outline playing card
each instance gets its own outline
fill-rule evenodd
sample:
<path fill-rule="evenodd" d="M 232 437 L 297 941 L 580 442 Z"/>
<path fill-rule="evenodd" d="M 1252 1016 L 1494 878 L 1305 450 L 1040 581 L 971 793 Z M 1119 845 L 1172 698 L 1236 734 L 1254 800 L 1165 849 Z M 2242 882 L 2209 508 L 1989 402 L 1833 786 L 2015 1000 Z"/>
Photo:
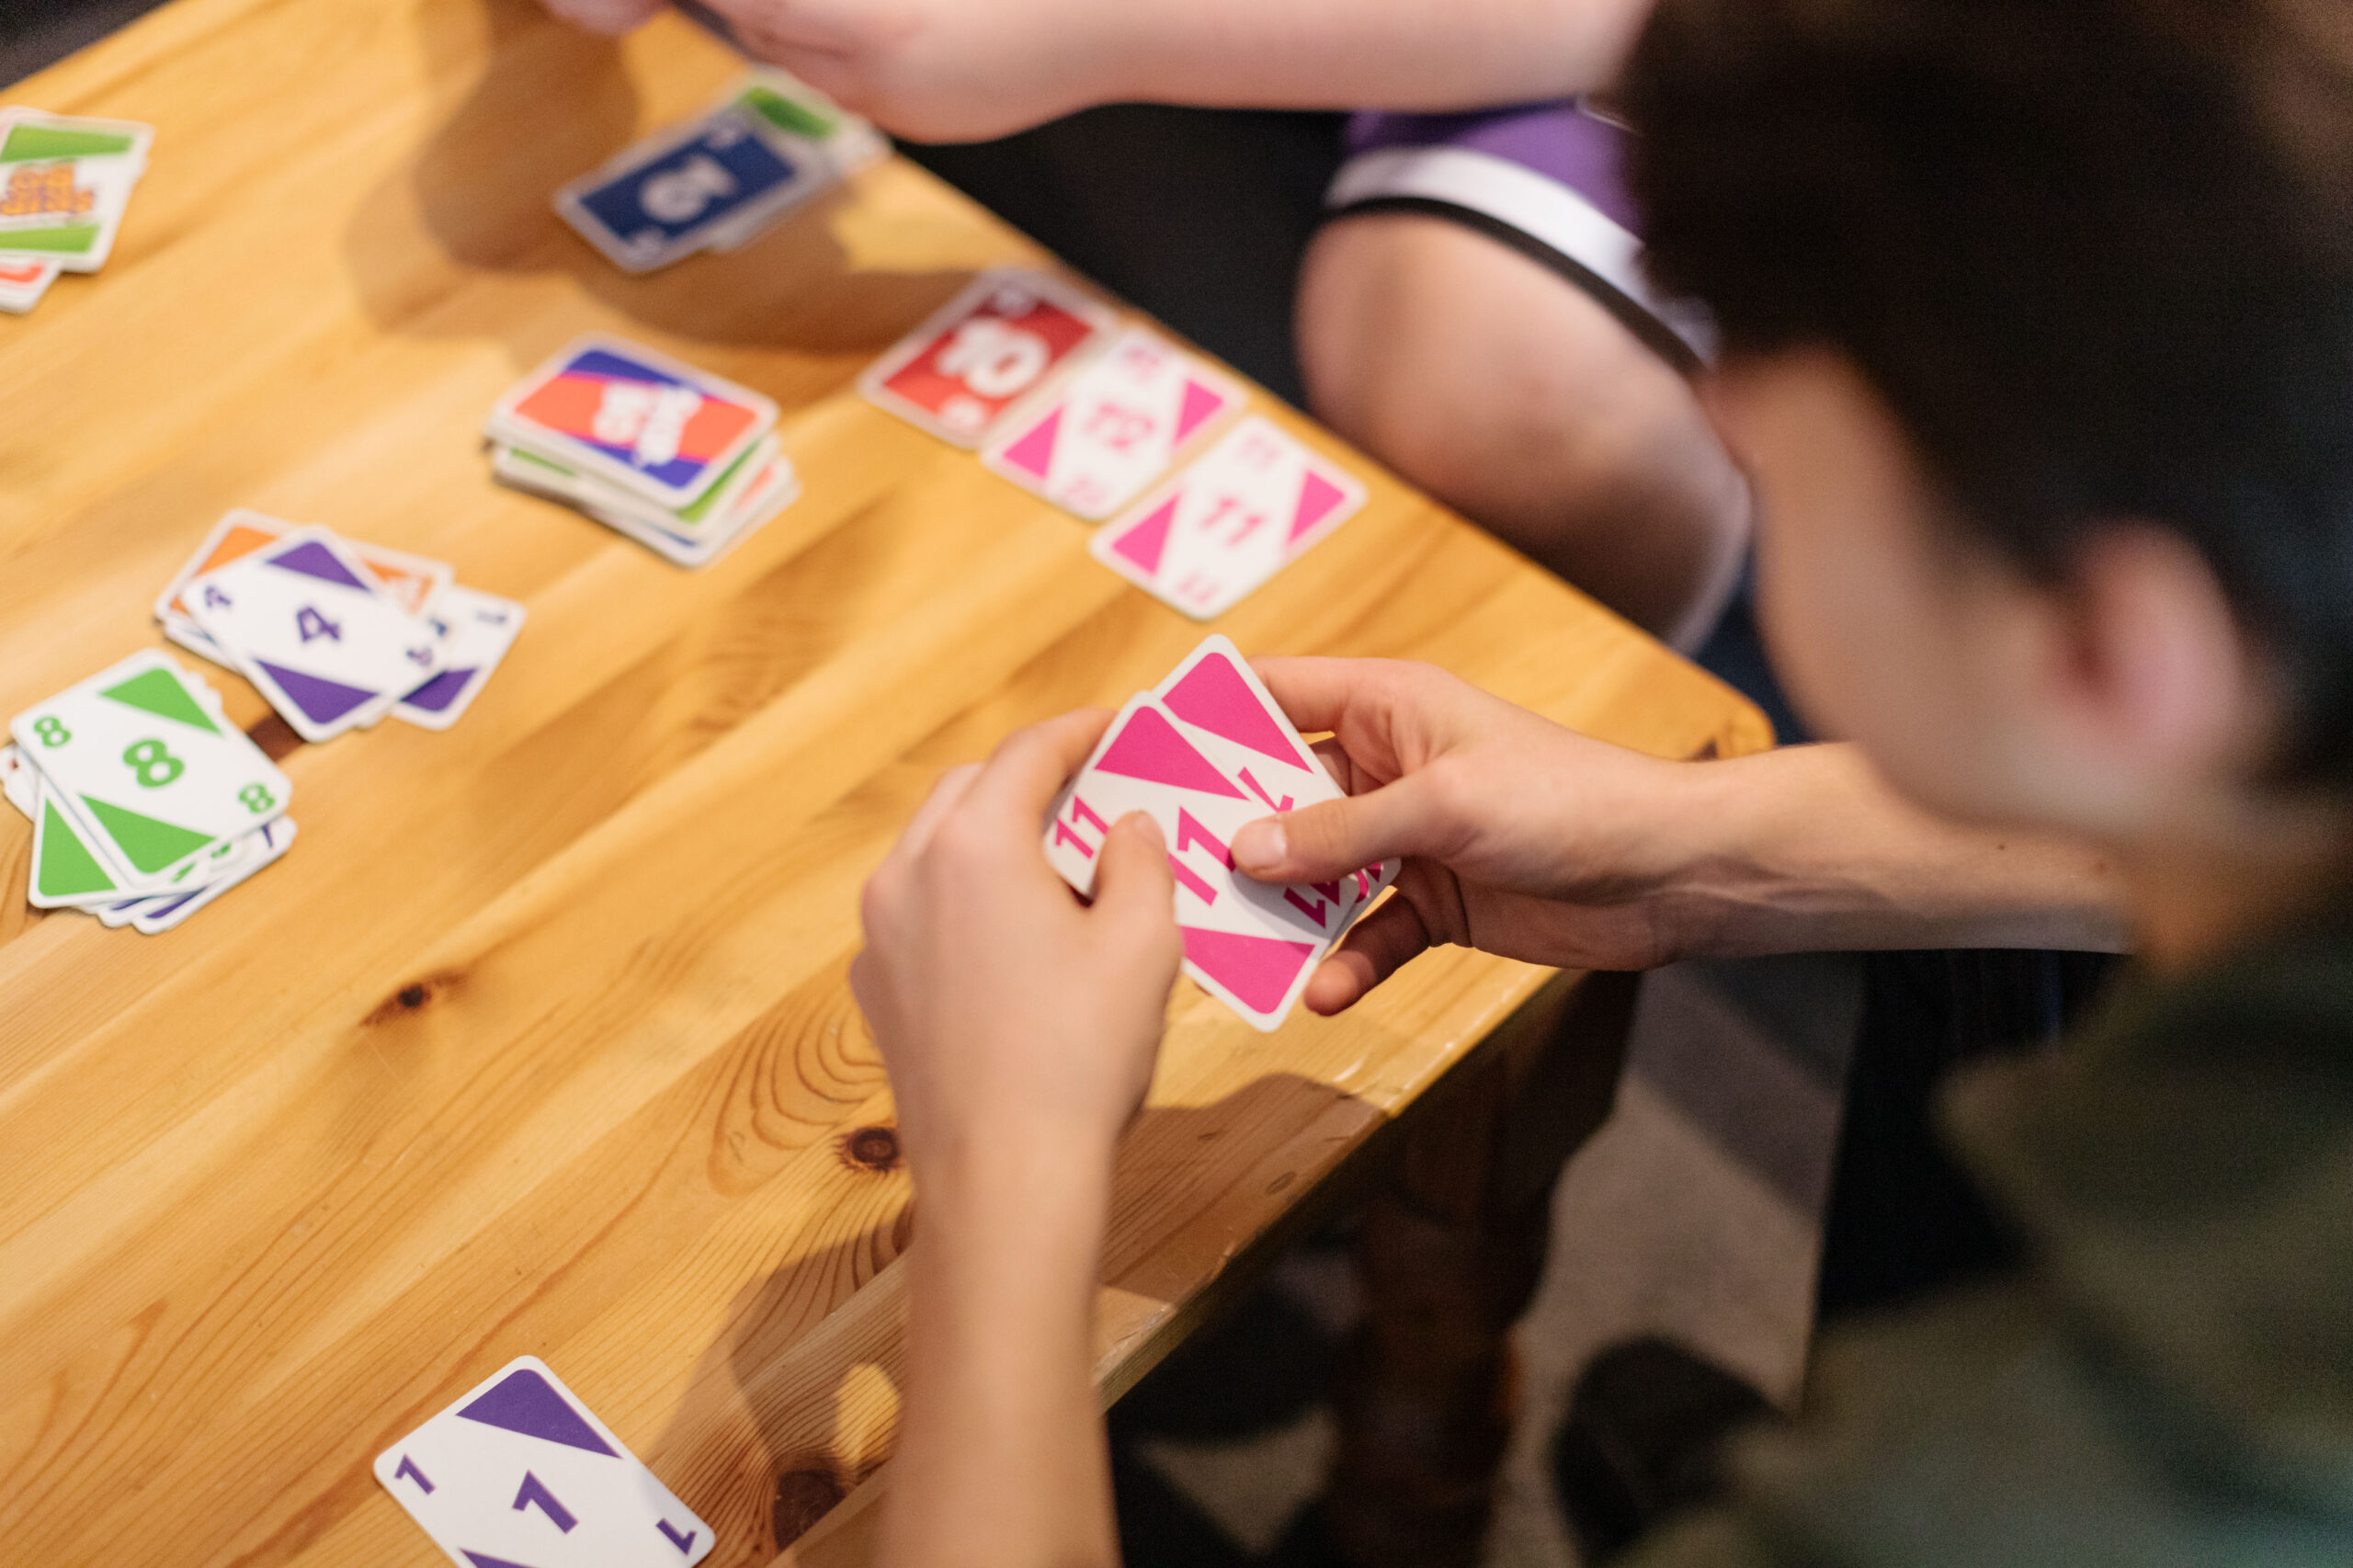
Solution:
<path fill-rule="evenodd" d="M 222 880 L 233 878 L 254 858 L 264 841 L 261 835 L 271 824 L 211 846 L 199 861 L 177 874 L 170 890 L 161 894 L 118 898 L 92 907 L 101 924 L 112 929 L 129 924 L 142 912 L 165 903 L 177 903 Z"/>
<path fill-rule="evenodd" d="M 155 599 L 154 614 L 166 635 L 204 657 L 228 664 L 227 656 L 197 624 L 182 596 L 191 579 L 282 539 L 299 525 L 240 507 L 225 514 Z M 455 578 L 447 563 L 381 547 L 345 540 L 344 544 L 395 604 L 412 615 L 424 614 Z"/>
<path fill-rule="evenodd" d="M 244 734 L 227 724 L 213 693 L 164 654 L 144 651 L 18 714 L 9 726 L 12 736 L 49 788 L 43 799 L 55 806 L 107 878 L 125 893 L 161 892 L 218 844 L 284 813 L 291 785 Z"/>
<path fill-rule="evenodd" d="M 559 214 L 613 263 L 631 274 L 654 270 L 711 244 L 715 233 L 743 224 L 756 228 L 833 182 L 833 171 L 817 146 L 779 130 L 773 121 L 744 106 L 731 104 L 639 142 L 591 174 L 562 188 L 554 200 Z"/>
<path fill-rule="evenodd" d="M 977 447 L 1013 403 L 1044 385 L 1051 373 L 1090 345 L 1110 324 L 1108 311 L 1049 278 L 1029 271 L 987 272 L 861 375 L 858 390 L 871 402 L 961 447 Z"/>
<path fill-rule="evenodd" d="M 670 1492 L 535 1356 L 517 1358 L 376 1459 L 375 1477 L 460 1568 L 692 1568 L 714 1545 L 710 1528 Z"/>
<path fill-rule="evenodd" d="M 1241 405 L 1245 396 L 1237 385 L 1150 332 L 1131 329 L 1114 340 L 1102 355 L 1076 372 L 1040 407 L 1022 415 L 983 457 L 986 466 L 1086 519 L 1109 517 L 1165 472 L 1179 450 L 1228 410 Z"/>
<path fill-rule="evenodd" d="M 1228 846 L 1239 826 L 1267 815 L 1266 804 L 1222 772 L 1185 734 L 1155 697 L 1142 693 L 1129 702 L 1059 801 L 1046 830 L 1046 856 L 1058 873 L 1083 893 L 1091 892 L 1103 836 L 1120 818 L 1135 811 L 1148 812 L 1162 828 L 1176 884 L 1174 896 L 1188 973 L 1262 1030 L 1279 1028 L 1328 946 L 1344 931 L 1356 899 L 1345 882 L 1306 888 L 1262 884 L 1236 874 Z"/>
<path fill-rule="evenodd" d="M 315 743 L 376 721 L 399 699 L 438 671 L 438 645 L 430 625 L 393 603 L 344 543 L 325 528 L 306 528 L 194 578 L 184 596 L 198 624 L 304 739 Z"/>
<path fill-rule="evenodd" d="M 402 697 L 393 709 L 394 716 L 428 730 L 445 730 L 452 726 L 472 703 L 518 635 L 527 614 L 522 605 L 458 585 L 447 590 L 426 619 L 440 633 L 439 672 Z"/>
<path fill-rule="evenodd" d="M 709 565 L 784 508 L 799 493 L 797 474 L 774 437 L 767 437 L 697 502 L 675 511 L 665 510 L 588 478 L 533 452 L 501 444 L 494 449 L 494 473 L 502 483 L 570 505 L 673 562 L 690 568 Z"/>
<path fill-rule="evenodd" d="M 18 747 L 12 742 L 0 745 L 0 795 L 30 821 L 35 812 L 39 789 L 39 775 Z"/>
<path fill-rule="evenodd" d="M 1365 491 L 1357 480 L 1258 415 L 1244 420 L 1160 490 L 1096 536 L 1089 547 L 1098 560 L 1187 615 L 1205 620 L 1224 611 L 1337 527 L 1364 504 Z"/>
<path fill-rule="evenodd" d="M 574 342 L 500 399 L 486 427 L 491 439 L 520 446 L 580 472 L 595 475 L 666 508 L 686 507 L 711 486 L 776 423 L 777 406 L 761 395 L 631 344 L 593 335 Z"/>
<path fill-rule="evenodd" d="M 1185 733 L 1223 772 L 1248 790 L 1269 812 L 1281 812 L 1343 797 L 1345 793 L 1232 642 L 1215 633 L 1199 643 L 1154 691 Z M 1357 872 L 1349 902 L 1351 916 L 1395 878 L 1399 864 L 1392 859 Z"/>
<path fill-rule="evenodd" d="M 0 312 L 23 313 L 31 310 L 60 274 L 61 268 L 55 261 L 0 257 Z"/>
<path fill-rule="evenodd" d="M 298 828 L 292 819 L 282 817 L 245 836 L 256 841 L 253 853 L 201 887 L 187 892 L 143 901 L 132 914 L 129 923 L 142 935 L 155 935 L 174 927 L 283 857 L 293 842 Z"/>
<path fill-rule="evenodd" d="M 66 271 L 97 271 L 108 256 L 131 191 L 144 171 L 153 129 L 130 122 L 52 116 L 24 109 L 0 111 L 0 256 L 51 261 Z"/>

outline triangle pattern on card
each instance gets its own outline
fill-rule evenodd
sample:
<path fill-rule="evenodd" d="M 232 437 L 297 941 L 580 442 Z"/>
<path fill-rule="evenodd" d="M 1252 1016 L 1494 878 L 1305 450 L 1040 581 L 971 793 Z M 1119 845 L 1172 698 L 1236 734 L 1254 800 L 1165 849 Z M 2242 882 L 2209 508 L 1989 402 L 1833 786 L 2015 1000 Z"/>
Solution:
<path fill-rule="evenodd" d="M 1006 449 L 1003 460 L 1006 464 L 1041 480 L 1049 472 L 1063 412 L 1058 405 L 1049 415 Z"/>
<path fill-rule="evenodd" d="M 117 885 L 79 836 L 70 828 L 52 802 L 45 799 L 41 802 L 40 859 L 36 873 L 37 888 L 44 897 L 63 898 L 114 891 Z"/>
<path fill-rule="evenodd" d="M 1167 719 L 1152 707 L 1137 707 L 1095 765 L 1095 770 L 1238 800 L 1247 798 L 1176 730 Z"/>
<path fill-rule="evenodd" d="M 377 697 L 381 694 L 293 670 L 257 658 L 256 662 L 302 711 L 314 723 L 328 723 Z"/>
<path fill-rule="evenodd" d="M 1177 497 L 1171 496 L 1112 541 L 1111 549 L 1149 574 L 1157 574 L 1177 504 Z"/>
<path fill-rule="evenodd" d="M 166 670 L 154 667 L 102 690 L 99 695 L 113 701 L 218 734 L 217 726 L 184 686 Z"/>
<path fill-rule="evenodd" d="M 213 835 L 163 821 L 82 794 L 80 798 L 96 822 L 121 851 L 128 863 L 138 872 L 149 875 L 177 861 L 213 840 Z"/>
<path fill-rule="evenodd" d="M 1307 767 L 1283 729 L 1267 711 L 1228 657 L 1218 653 L 1201 659 L 1178 683 L 1163 695 L 1163 702 L 1178 718 L 1268 756 L 1299 767 Z"/>
<path fill-rule="evenodd" d="M 270 557 L 269 563 L 276 567 L 367 592 L 374 591 L 371 585 L 361 581 L 321 541 L 313 540 L 301 542 Z"/>
<path fill-rule="evenodd" d="M 460 1548 L 461 1551 L 474 1568 L 530 1568 L 530 1565 L 518 1563 L 510 1560 Z"/>
<path fill-rule="evenodd" d="M 1286 545 L 1292 545 L 1332 513 L 1345 498 L 1345 492 L 1311 468 L 1304 474 L 1292 524 L 1286 538 Z"/>
<path fill-rule="evenodd" d="M 1225 407 L 1227 400 L 1223 394 L 1206 383 L 1188 377 L 1185 383 L 1175 438 L 1175 445 L 1182 446 L 1201 425 L 1212 418 Z"/>
<path fill-rule="evenodd" d="M 1317 948 L 1306 942 L 1180 926 L 1186 961 L 1216 982 L 1256 1013 L 1270 1013 L 1279 1006 L 1303 965 L 1312 960 Z"/>
<path fill-rule="evenodd" d="M 541 1375 L 527 1367 L 517 1369 L 455 1414 L 462 1418 L 609 1456 L 615 1452 L 578 1413 Z"/>

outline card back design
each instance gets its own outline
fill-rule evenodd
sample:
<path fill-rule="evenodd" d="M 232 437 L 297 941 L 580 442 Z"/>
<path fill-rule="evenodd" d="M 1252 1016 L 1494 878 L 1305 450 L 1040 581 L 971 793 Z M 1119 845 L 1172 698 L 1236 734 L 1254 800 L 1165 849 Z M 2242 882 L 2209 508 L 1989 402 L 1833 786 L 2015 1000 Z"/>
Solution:
<path fill-rule="evenodd" d="M 618 340 L 586 337 L 571 346 L 502 398 L 490 418 L 492 438 L 514 441 L 673 510 L 689 505 L 728 471 L 777 420 L 776 405 L 759 394 Z"/>

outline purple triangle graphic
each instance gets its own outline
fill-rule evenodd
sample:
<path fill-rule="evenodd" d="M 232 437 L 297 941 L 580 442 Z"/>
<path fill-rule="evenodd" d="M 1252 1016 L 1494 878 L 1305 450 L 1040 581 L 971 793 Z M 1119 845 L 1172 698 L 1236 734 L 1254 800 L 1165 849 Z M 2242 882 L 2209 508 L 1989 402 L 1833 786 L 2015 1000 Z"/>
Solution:
<path fill-rule="evenodd" d="M 401 700 L 404 706 L 437 713 L 445 710 L 461 694 L 475 673 L 473 668 L 447 670 L 436 676 L 404 696 Z"/>
<path fill-rule="evenodd" d="M 1262 705 L 1233 663 L 1222 654 L 1213 654 L 1204 658 L 1162 698 L 1165 706 L 1180 719 L 1294 767 L 1306 766 L 1282 729 Z"/>
<path fill-rule="evenodd" d="M 1204 423 L 1212 418 L 1224 408 L 1227 401 L 1223 394 L 1206 383 L 1188 378 L 1186 382 L 1176 434 L 1176 444 L 1180 446 Z"/>
<path fill-rule="evenodd" d="M 1293 521 L 1286 539 L 1286 546 L 1293 545 L 1332 512 L 1345 499 L 1345 492 L 1311 469 L 1303 476 L 1302 490 Z"/>
<path fill-rule="evenodd" d="M 463 1418 L 609 1456 L 619 1457 L 568 1401 L 534 1369 L 518 1369 L 456 1414 Z"/>
<path fill-rule="evenodd" d="M 1173 496 L 1112 541 L 1111 549 L 1147 574 L 1157 574 L 1177 501 Z"/>
<path fill-rule="evenodd" d="M 257 658 L 256 663 L 313 722 L 326 724 L 377 697 L 381 694 L 282 667 Z"/>
<path fill-rule="evenodd" d="M 1095 766 L 1097 770 L 1238 800 L 1247 798 L 1179 733 L 1166 718 L 1153 708 L 1137 708 Z"/>
<path fill-rule="evenodd" d="M 1002 460 L 1011 466 L 1042 480 L 1048 473 L 1063 410 L 1058 405 L 1047 417 L 1006 449 Z"/>
<path fill-rule="evenodd" d="M 529 1568 L 529 1565 L 517 1563 L 509 1560 L 461 1548 L 463 1554 L 475 1568 Z"/>
<path fill-rule="evenodd" d="M 373 592 L 371 586 L 358 578 L 320 541 L 314 540 L 301 543 L 269 557 L 269 563 L 281 569 L 367 592 Z"/>

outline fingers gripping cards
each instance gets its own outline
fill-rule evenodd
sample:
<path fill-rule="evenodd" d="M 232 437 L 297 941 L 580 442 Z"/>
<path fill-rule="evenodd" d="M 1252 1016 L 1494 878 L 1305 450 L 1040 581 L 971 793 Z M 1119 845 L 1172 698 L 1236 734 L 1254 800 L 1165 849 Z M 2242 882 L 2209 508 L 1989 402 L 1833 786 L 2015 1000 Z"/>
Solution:
<path fill-rule="evenodd" d="M 1057 370 L 1074 362 L 1108 327 L 1109 314 L 1102 307 L 1043 275 L 1018 271 L 986 272 L 860 377 L 860 392 L 880 406 L 960 447 L 978 448 L 1016 403 L 1045 385 Z"/>
<path fill-rule="evenodd" d="M 1058 801 L 1044 834 L 1047 860 L 1079 892 L 1091 893 L 1103 837 L 1121 816 L 1142 810 L 1157 823 L 1167 846 L 1187 973 L 1259 1029 L 1279 1028 L 1324 957 L 1395 873 L 1393 863 L 1322 885 L 1279 886 L 1260 883 L 1236 873 L 1228 846 L 1239 827 L 1267 815 L 1340 797 L 1340 790 L 1229 642 L 1219 636 L 1201 644 L 1158 689 L 1131 699 Z"/>

